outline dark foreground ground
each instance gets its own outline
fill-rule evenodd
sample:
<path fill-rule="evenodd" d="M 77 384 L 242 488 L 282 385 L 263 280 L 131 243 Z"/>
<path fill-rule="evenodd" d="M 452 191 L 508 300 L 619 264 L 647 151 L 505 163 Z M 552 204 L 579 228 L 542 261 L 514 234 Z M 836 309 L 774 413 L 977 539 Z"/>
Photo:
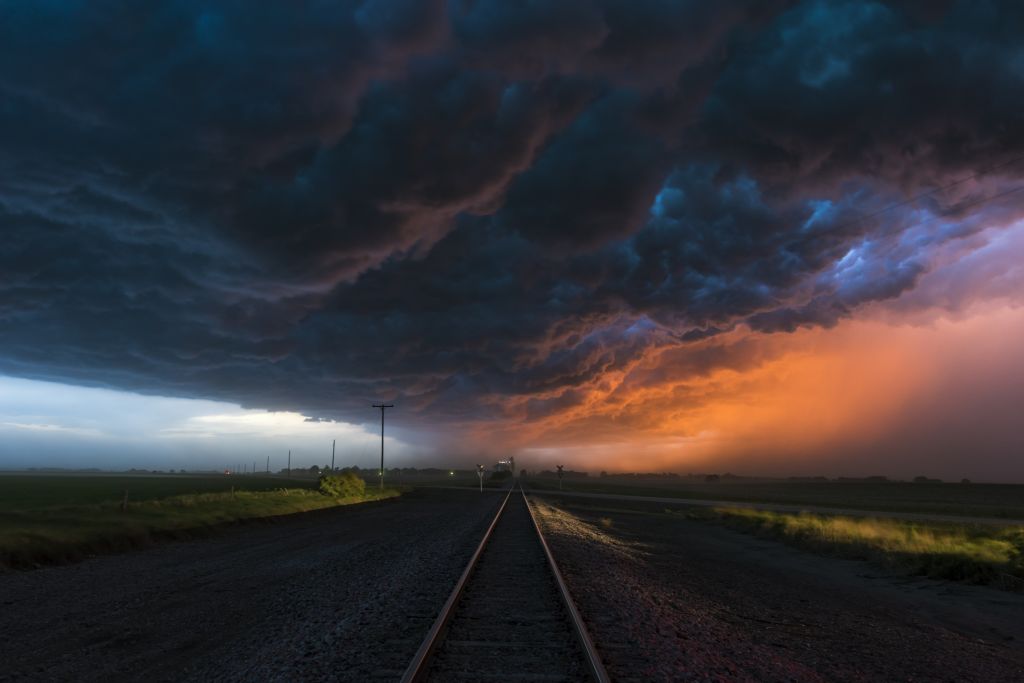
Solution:
<path fill-rule="evenodd" d="M 653 510 L 615 510 L 606 501 L 589 507 L 574 499 L 542 498 L 539 505 L 549 541 L 611 676 L 617 680 L 656 681 L 1024 681 L 1024 595 L 984 588 L 896 575 L 864 563 L 815 556 L 773 541 L 754 538 L 719 526 Z"/>
<path fill-rule="evenodd" d="M 500 501 L 500 492 L 418 491 L 397 500 L 321 511 L 270 522 L 238 525 L 204 540 L 164 544 L 144 551 L 95 558 L 70 566 L 0 574 L 0 680 L 283 680 L 397 680 L 444 601 Z M 561 511 L 549 509 L 545 517 L 552 545 L 611 674 L 619 680 L 784 681 L 1024 681 L 1024 596 L 995 590 L 895 576 L 861 563 L 824 558 L 681 516 L 587 507 L 569 501 Z"/>
<path fill-rule="evenodd" d="M 396 680 L 412 657 L 500 502 L 499 493 L 445 492 L 407 494 L 401 499 L 333 509 L 230 528 L 204 540 L 165 544 L 140 552 L 94 558 L 75 565 L 0 575 L 0 680 L 167 680 Z"/>

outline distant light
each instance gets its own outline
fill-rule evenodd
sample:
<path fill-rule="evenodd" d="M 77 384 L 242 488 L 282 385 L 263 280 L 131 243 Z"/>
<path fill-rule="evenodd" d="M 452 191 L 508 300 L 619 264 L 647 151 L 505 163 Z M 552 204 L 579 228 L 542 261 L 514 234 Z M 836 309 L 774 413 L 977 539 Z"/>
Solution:
<path fill-rule="evenodd" d="M 454 471 L 450 471 L 450 476 L 454 476 Z"/>

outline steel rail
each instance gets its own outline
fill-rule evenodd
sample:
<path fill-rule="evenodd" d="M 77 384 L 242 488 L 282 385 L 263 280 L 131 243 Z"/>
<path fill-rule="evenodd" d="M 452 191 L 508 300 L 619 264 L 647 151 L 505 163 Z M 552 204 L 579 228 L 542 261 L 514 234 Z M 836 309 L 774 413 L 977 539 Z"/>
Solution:
<path fill-rule="evenodd" d="M 423 642 L 401 678 L 402 683 L 411 683 L 422 680 L 427 670 L 430 658 L 440 642 L 442 634 L 454 614 L 455 608 L 476 565 L 497 523 L 505 509 L 512 492 L 511 486 L 509 491 L 475 551 L 442 609 Z"/>
<path fill-rule="evenodd" d="M 581 616 L 572 599 L 567 586 L 537 521 L 535 515 L 524 490 L 520 486 L 520 491 L 524 498 L 532 521 L 557 584 L 562 601 L 570 615 L 574 632 L 584 653 L 588 670 L 593 678 L 598 683 L 610 683 L 610 678 L 598 654 Z"/>

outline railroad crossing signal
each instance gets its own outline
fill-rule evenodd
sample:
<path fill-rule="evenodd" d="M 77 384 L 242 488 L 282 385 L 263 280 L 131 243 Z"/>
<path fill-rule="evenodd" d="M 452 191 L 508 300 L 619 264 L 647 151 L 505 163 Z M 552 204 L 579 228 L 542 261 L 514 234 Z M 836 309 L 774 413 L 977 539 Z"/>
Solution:
<path fill-rule="evenodd" d="M 557 475 L 559 482 L 559 489 L 561 492 L 562 488 L 563 468 L 563 465 L 557 465 Z"/>
<path fill-rule="evenodd" d="M 480 491 L 482 494 L 482 484 L 484 473 L 484 466 L 478 463 L 477 468 L 477 474 L 479 479 L 480 485 Z"/>

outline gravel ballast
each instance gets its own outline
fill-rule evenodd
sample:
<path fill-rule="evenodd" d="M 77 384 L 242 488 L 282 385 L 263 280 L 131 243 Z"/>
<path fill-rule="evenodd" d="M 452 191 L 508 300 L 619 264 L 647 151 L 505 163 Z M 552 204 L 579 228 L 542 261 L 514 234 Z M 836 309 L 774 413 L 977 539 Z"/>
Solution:
<path fill-rule="evenodd" d="M 412 657 L 500 503 L 501 495 L 495 492 L 417 491 L 398 499 L 319 511 L 224 529 L 203 540 L 163 544 L 143 551 L 93 558 L 74 565 L 0 574 L 0 680 L 332 680 L 343 681 L 396 680 Z"/>
<path fill-rule="evenodd" d="M 817 556 L 677 514 L 610 509 L 606 502 L 593 507 L 543 498 L 535 501 L 542 527 L 605 664 L 615 681 L 1024 681 L 1024 596 L 987 588 L 888 574 L 866 563 Z"/>

